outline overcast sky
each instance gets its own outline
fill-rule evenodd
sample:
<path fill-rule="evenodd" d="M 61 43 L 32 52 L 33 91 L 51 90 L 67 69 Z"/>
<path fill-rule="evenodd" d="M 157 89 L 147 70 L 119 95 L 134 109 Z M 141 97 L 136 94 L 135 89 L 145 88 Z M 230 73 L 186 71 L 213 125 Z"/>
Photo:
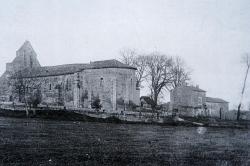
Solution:
<path fill-rule="evenodd" d="M 244 0 L 129 0 L 44 0 L 0 0 L 0 73 L 3 73 L 5 69 L 5 63 L 12 61 L 15 56 L 16 50 L 22 45 L 25 40 L 29 40 L 33 46 L 38 55 L 39 62 L 43 65 L 53 65 L 71 63 L 85 63 L 91 61 L 98 60 L 119 58 L 119 50 L 126 48 L 132 48 L 136 49 L 140 52 L 148 52 L 157 51 L 171 55 L 177 55 L 183 58 L 188 66 L 192 69 L 192 82 L 199 85 L 199 87 L 207 91 L 207 96 L 222 98 L 230 102 L 231 109 L 238 103 L 244 75 L 244 68 L 240 60 L 241 55 L 246 52 L 250 52 L 250 0 Z M 250 78 L 248 78 L 246 93 L 245 98 L 245 103 L 250 102 Z"/>

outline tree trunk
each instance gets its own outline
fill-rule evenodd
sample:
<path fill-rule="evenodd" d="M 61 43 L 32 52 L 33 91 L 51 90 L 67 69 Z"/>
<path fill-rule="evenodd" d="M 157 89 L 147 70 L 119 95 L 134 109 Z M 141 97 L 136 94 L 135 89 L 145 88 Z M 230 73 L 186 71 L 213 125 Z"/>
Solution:
<path fill-rule="evenodd" d="M 241 102 L 238 106 L 237 117 L 238 122 L 240 119 L 240 114 Z"/>
<path fill-rule="evenodd" d="M 27 105 L 26 95 L 24 95 L 25 105 L 26 116 L 28 117 L 29 116 L 28 103 Z"/>
<path fill-rule="evenodd" d="M 240 111 L 241 105 L 243 98 L 243 97 L 245 90 L 246 82 L 249 70 L 250 67 L 249 62 L 247 59 L 247 69 L 245 75 L 243 86 L 241 94 L 240 103 L 238 106 L 237 117 L 238 122 L 240 119 Z"/>
<path fill-rule="evenodd" d="M 154 92 L 154 100 L 153 98 L 154 103 L 152 104 L 154 104 L 152 110 L 153 108 L 153 112 L 155 112 L 158 100 L 158 96 L 157 92 Z"/>

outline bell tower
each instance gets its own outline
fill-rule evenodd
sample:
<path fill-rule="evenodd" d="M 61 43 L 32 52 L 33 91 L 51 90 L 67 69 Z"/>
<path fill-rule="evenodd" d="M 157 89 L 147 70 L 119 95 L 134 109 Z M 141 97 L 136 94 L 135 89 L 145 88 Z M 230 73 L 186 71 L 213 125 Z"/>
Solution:
<path fill-rule="evenodd" d="M 13 72 L 27 68 L 41 67 L 39 66 L 41 66 L 37 58 L 37 55 L 30 43 L 29 41 L 25 41 L 23 45 L 16 51 L 16 56 L 14 60 L 10 63 L 7 63 L 6 66 L 6 70 L 8 71 Z"/>

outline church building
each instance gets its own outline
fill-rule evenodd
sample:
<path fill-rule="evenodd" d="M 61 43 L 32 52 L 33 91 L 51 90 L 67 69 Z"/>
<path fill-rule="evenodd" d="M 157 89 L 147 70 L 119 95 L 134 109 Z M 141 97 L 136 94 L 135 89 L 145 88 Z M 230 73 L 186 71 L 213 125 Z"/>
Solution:
<path fill-rule="evenodd" d="M 98 61 L 87 63 L 68 64 L 53 66 L 41 66 L 37 58 L 37 55 L 28 40 L 16 52 L 16 56 L 12 62 L 6 64 L 6 70 L 0 78 L 0 100 L 5 101 L 23 101 L 19 98 L 26 97 L 13 92 L 13 81 L 21 78 L 22 80 L 27 82 L 27 91 L 30 92 L 39 91 L 41 98 L 40 104 L 80 108 L 91 108 L 97 100 L 100 104 L 105 111 L 113 111 L 122 110 L 129 104 L 139 105 L 140 99 L 140 91 L 138 87 L 136 87 L 136 79 L 135 74 L 136 68 L 127 65 L 113 59 L 111 60 Z"/>

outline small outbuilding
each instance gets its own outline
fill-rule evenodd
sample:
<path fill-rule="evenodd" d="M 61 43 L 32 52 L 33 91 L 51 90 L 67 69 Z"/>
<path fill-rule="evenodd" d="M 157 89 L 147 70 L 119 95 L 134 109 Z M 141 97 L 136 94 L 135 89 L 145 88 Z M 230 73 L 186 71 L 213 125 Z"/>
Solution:
<path fill-rule="evenodd" d="M 228 112 L 229 104 L 230 103 L 222 99 L 218 98 L 206 97 L 205 100 L 206 98 L 205 108 L 207 111 L 208 116 L 224 118 L 225 116 L 225 112 Z"/>

